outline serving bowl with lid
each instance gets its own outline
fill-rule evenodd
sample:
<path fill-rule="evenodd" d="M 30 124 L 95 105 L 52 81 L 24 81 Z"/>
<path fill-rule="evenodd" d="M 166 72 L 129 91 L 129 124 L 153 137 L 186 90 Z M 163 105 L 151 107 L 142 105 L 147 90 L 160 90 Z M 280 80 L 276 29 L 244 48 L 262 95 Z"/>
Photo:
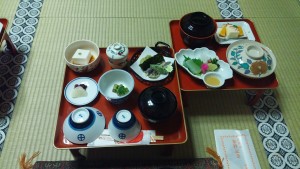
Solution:
<path fill-rule="evenodd" d="M 150 122 L 155 123 L 163 121 L 169 118 L 173 115 L 175 114 L 177 107 L 177 100 L 174 94 L 168 89 L 164 87 L 160 86 L 152 86 L 143 90 L 138 99 L 138 106 L 143 117 Z"/>
<path fill-rule="evenodd" d="M 118 42 L 111 44 L 106 48 L 106 54 L 108 57 L 109 63 L 112 68 L 119 68 L 119 69 L 123 68 L 127 65 L 127 61 L 128 53 L 129 52 L 128 48 L 125 44 Z"/>
<path fill-rule="evenodd" d="M 205 13 L 201 12 L 193 12 L 185 15 L 181 18 L 179 22 L 180 30 L 180 34 L 183 40 L 183 41 L 187 46 L 192 48 L 201 47 L 205 44 L 209 42 L 217 31 L 217 25 L 215 20 L 211 17 Z"/>
<path fill-rule="evenodd" d="M 73 143 L 78 144 L 86 144 L 91 142 L 98 138 L 102 133 L 105 127 L 105 118 L 103 114 L 98 110 L 96 108 L 90 107 L 81 107 L 76 109 L 69 114 L 65 120 L 63 124 L 63 132 L 66 139 Z"/>
<path fill-rule="evenodd" d="M 76 72 L 82 73 L 89 72 L 95 69 L 99 64 L 101 60 L 100 51 L 100 50 L 97 44 L 89 40 L 78 40 L 71 43 L 66 47 L 64 51 L 64 55 L 65 61 L 68 67 L 72 70 Z M 75 64 L 72 62 L 72 58 L 75 53 L 78 49 L 87 50 L 89 50 L 92 56 L 92 58 L 89 63 L 85 65 L 81 65 Z"/>

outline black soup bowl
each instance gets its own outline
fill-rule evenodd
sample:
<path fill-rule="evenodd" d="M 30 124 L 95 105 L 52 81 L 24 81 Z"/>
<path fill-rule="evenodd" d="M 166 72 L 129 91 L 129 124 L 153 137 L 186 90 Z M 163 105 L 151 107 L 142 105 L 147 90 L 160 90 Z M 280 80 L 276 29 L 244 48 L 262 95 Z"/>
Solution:
<path fill-rule="evenodd" d="M 188 47 L 193 48 L 201 47 L 210 42 L 217 30 L 217 26 L 216 22 L 213 18 L 206 14 L 202 12 L 193 12 L 185 15 L 181 18 L 179 22 L 180 30 L 180 34 L 183 40 L 183 41 Z"/>
<path fill-rule="evenodd" d="M 172 116 L 176 112 L 177 108 L 177 101 L 175 95 L 168 89 L 164 87 L 160 86 L 152 86 L 143 90 L 138 99 L 138 106 L 143 117 L 150 122 L 155 123 L 157 123 L 166 120 Z"/>

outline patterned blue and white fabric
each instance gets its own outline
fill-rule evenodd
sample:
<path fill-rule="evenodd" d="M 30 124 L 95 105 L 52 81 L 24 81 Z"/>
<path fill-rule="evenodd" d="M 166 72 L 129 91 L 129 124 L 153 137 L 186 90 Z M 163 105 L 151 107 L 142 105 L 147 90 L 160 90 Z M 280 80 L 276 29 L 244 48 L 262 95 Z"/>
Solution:
<path fill-rule="evenodd" d="M 217 0 L 218 7 L 220 11 L 221 16 L 225 19 L 235 18 L 235 19 L 239 18 L 243 18 L 243 14 L 240 8 L 240 6 L 237 1 L 238 0 Z"/>
<path fill-rule="evenodd" d="M 271 168 L 274 169 L 300 169 L 300 160 L 294 143 L 289 132 L 289 130 L 285 122 L 277 101 L 272 90 L 267 90 L 260 99 L 255 105 L 251 107 L 257 126 L 259 132 L 261 136 L 263 145 L 265 149 L 268 160 Z M 237 0 L 217 0 L 218 7 L 220 11 L 221 16 L 225 19 L 234 19 L 243 18 L 243 14 L 240 9 L 240 7 Z M 246 91 L 247 98 L 250 99 L 256 96 L 255 91 L 250 91 Z"/>
<path fill-rule="evenodd" d="M 258 130 L 261 136 L 263 145 L 265 149 L 270 166 L 275 169 L 300 169 L 300 159 L 297 153 L 295 145 L 292 139 L 288 128 L 284 120 L 283 115 L 280 109 L 277 101 L 272 90 L 267 90 L 262 97 L 252 108 L 253 114 L 256 121 Z M 247 97 L 250 99 L 255 96 L 255 92 L 251 91 L 247 91 Z"/>
<path fill-rule="evenodd" d="M 3 148 L 6 135 L 12 115 L 17 97 L 19 88 L 21 84 L 22 78 L 29 55 L 35 32 L 37 28 L 39 16 L 42 8 L 43 0 L 21 0 L 18 6 L 11 28 L 8 33 L 12 41 L 15 45 L 19 53 L 18 55 L 14 56 L 11 54 L 8 48 L 4 47 L 0 54 L 0 153 Z"/>

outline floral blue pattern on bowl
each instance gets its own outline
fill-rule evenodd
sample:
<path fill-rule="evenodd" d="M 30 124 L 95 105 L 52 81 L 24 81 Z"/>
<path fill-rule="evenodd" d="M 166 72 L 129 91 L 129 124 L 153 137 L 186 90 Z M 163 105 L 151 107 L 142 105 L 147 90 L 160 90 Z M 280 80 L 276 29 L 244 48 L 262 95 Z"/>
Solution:
<path fill-rule="evenodd" d="M 227 50 L 227 58 L 228 62 L 233 70 L 234 70 L 238 73 L 246 77 L 253 78 L 262 78 L 266 77 L 270 75 L 274 72 L 276 65 L 276 59 L 273 53 L 269 48 L 262 44 L 258 42 L 247 40 L 242 40 L 235 42 L 230 45 Z M 246 50 L 248 46 L 252 45 L 250 46 L 256 46 L 262 48 L 264 53 L 262 57 L 258 58 L 253 58 L 248 55 L 247 56 Z"/>

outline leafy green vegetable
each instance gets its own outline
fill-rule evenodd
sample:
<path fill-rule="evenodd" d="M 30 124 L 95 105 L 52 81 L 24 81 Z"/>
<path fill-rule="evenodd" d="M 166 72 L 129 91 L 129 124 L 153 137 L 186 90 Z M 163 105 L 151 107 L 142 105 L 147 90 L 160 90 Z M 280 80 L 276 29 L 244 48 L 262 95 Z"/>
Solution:
<path fill-rule="evenodd" d="M 129 92 L 128 88 L 123 85 L 124 84 L 117 85 L 119 84 L 114 84 L 113 89 L 112 91 L 118 95 L 118 96 L 122 96 L 127 94 Z"/>
<path fill-rule="evenodd" d="M 189 61 L 187 60 L 191 60 L 200 67 L 203 63 L 204 62 L 200 59 L 195 59 L 197 58 L 192 59 L 184 55 L 183 55 L 185 59 L 184 62 Z"/>
<path fill-rule="evenodd" d="M 142 63 L 140 64 L 139 65 L 143 71 L 145 71 L 149 68 L 151 64 L 157 64 L 163 62 L 164 60 L 163 56 L 159 54 L 158 54 L 154 55 L 154 56 L 147 59 Z"/>
<path fill-rule="evenodd" d="M 158 73 L 161 74 L 166 74 L 169 72 L 166 70 L 165 69 L 161 64 L 151 64 L 150 67 L 152 69 Z"/>
<path fill-rule="evenodd" d="M 201 59 L 195 59 L 197 58 L 191 59 L 191 58 L 184 55 L 183 54 L 184 58 L 183 66 L 188 68 L 192 73 L 196 75 L 200 75 L 202 74 L 204 70 L 201 70 L 202 65 L 205 64 Z M 221 66 L 217 63 L 218 61 L 218 59 L 214 58 L 213 59 L 209 59 L 207 65 L 208 63 L 208 71 L 215 71 Z"/>

